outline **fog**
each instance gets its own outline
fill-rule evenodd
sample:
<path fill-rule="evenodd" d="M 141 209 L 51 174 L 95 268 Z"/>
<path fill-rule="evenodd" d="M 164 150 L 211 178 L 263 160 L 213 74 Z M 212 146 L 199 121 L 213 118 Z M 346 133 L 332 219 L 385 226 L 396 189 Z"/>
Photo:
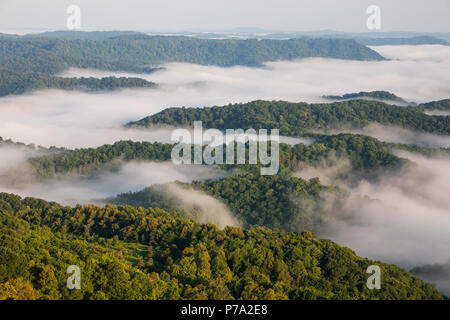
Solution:
<path fill-rule="evenodd" d="M 63 176 L 43 181 L 36 181 L 33 176 L 23 173 L 28 173 L 26 162 L 27 156 L 17 148 L 6 156 L 4 148 L 0 148 L 0 157 L 8 159 L 9 166 L 3 165 L 0 169 L 0 191 L 18 194 L 22 196 L 31 196 L 40 198 L 50 201 L 55 201 L 65 205 L 95 203 L 102 204 L 97 200 L 132 191 L 139 191 L 151 185 L 169 183 L 174 181 L 189 182 L 210 178 L 224 177 L 228 174 L 212 167 L 197 165 L 174 165 L 170 162 L 128 162 L 119 166 L 117 171 L 110 171 L 104 170 L 90 178 L 74 175 Z M 8 147 L 8 152 L 13 149 Z"/>
<path fill-rule="evenodd" d="M 142 77 L 161 85 L 154 89 L 123 90 L 105 93 L 88 93 L 47 90 L 24 95 L 0 98 L 0 136 L 6 139 L 39 145 L 73 148 L 92 147 L 125 139 L 168 142 L 173 128 L 163 128 L 147 130 L 122 128 L 125 123 L 145 117 L 169 107 L 198 107 L 250 101 L 259 99 L 316 102 L 324 102 L 323 95 L 340 95 L 353 92 L 380 90 L 389 91 L 409 101 L 420 102 L 450 98 L 450 46 L 383 46 L 373 48 L 392 60 L 379 62 L 349 61 L 318 58 L 267 63 L 263 68 L 236 67 L 226 68 L 175 63 L 166 65 L 165 69 Z M 450 158 L 425 158 L 409 153 L 399 154 L 415 162 L 417 166 L 408 168 L 396 175 L 382 176 L 380 183 L 361 182 L 357 187 L 348 187 L 354 196 L 343 211 L 335 214 L 319 235 L 350 247 L 360 255 L 399 264 L 408 268 L 420 265 L 448 261 L 450 245 Z M 176 167 L 169 163 L 132 162 L 122 165 L 117 172 L 104 172 L 94 179 L 73 176 L 40 182 L 28 180 L 26 160 L 31 154 L 22 148 L 0 148 L 0 190 L 57 201 L 66 204 L 87 203 L 96 198 L 103 198 L 130 191 L 137 191 L 153 184 L 169 183 L 177 180 L 186 182 L 220 176 L 224 174 L 205 167 Z M 449 137 L 418 133 L 399 128 L 372 125 L 359 132 L 390 142 L 450 147 Z M 238 224 L 223 205 L 204 195 L 182 193 L 187 204 L 203 206 L 203 212 L 220 213 L 212 216 L 203 216 L 204 221 L 217 223 L 221 226 Z M 63 76 L 88 76 L 123 75 L 127 74 L 70 69 Z M 25 182 L 6 179 L 14 172 L 27 183 L 22 187 L 15 187 Z M 323 167 L 320 173 L 323 180 L 336 172 L 334 168 L 327 171 Z M 357 195 L 366 195 L 378 201 L 361 202 Z M 319 172 L 303 171 L 309 179 Z M 340 169 L 345 169 L 348 163 L 342 161 Z M 289 143 L 311 142 L 299 139 Z"/>
<path fill-rule="evenodd" d="M 427 110 L 423 112 L 425 113 L 425 114 L 437 116 L 450 116 L 450 111 L 440 110 Z"/>
<path fill-rule="evenodd" d="M 450 296 L 450 258 L 447 262 L 441 263 L 430 264 L 416 267 L 411 270 L 412 273 L 430 283 L 439 284 L 439 289 L 443 292 L 448 296 Z"/>
<path fill-rule="evenodd" d="M 166 65 L 164 70 L 148 75 L 136 75 L 161 84 L 158 89 L 141 89 L 102 93 L 88 93 L 47 90 L 19 96 L 0 97 L 0 136 L 27 143 L 73 148 L 80 147 L 93 147 L 123 139 L 169 142 L 170 130 L 165 129 L 151 130 L 123 129 L 122 124 L 148 116 L 169 107 L 196 107 L 220 105 L 237 102 L 246 102 L 258 99 L 280 99 L 290 101 L 324 102 L 323 95 L 339 95 L 351 92 L 385 90 L 395 93 L 409 101 L 422 102 L 450 98 L 450 46 L 384 46 L 373 48 L 395 61 L 351 61 L 316 58 L 293 61 L 270 62 L 263 68 L 234 67 L 226 68 L 175 63 Z M 63 76 L 80 76 L 133 75 L 99 71 L 70 69 Z"/>
<path fill-rule="evenodd" d="M 410 145 L 413 144 L 425 147 L 441 148 L 439 147 L 450 148 L 450 136 L 446 135 L 442 135 L 432 134 L 414 131 L 399 127 L 382 125 L 377 123 L 372 123 L 362 129 L 354 130 L 351 129 L 319 131 L 318 132 L 330 134 L 347 133 L 360 134 L 370 136 L 386 142 L 406 144 Z"/>
<path fill-rule="evenodd" d="M 380 90 L 392 92 L 408 101 L 421 102 L 444 99 L 450 97 L 450 46 L 432 45 L 422 46 L 384 46 L 370 47 L 391 60 L 385 61 L 358 61 L 316 58 L 301 59 L 296 61 L 283 61 L 266 63 L 264 68 L 237 67 L 226 68 L 178 63 L 166 64 L 164 70 L 148 75 L 142 75 L 96 71 L 72 69 L 61 75 L 71 77 L 90 76 L 103 77 L 108 75 L 137 76 L 163 85 L 161 90 L 169 89 L 173 94 L 169 105 L 174 106 L 188 105 L 186 106 L 223 105 L 234 102 L 245 102 L 258 99 L 316 102 L 324 102 L 322 95 L 340 95 L 354 92 Z"/>
<path fill-rule="evenodd" d="M 390 173 L 380 177 L 379 182 L 362 181 L 359 185 L 351 187 L 344 182 L 334 179 L 337 171 L 342 168 L 333 165 L 326 170 L 319 170 L 317 175 L 312 174 L 311 168 L 296 174 L 307 179 L 316 176 L 334 182 L 351 192 L 351 197 L 341 210 L 331 212 L 326 216 L 326 221 L 317 231 L 319 237 L 330 239 L 342 245 L 350 247 L 359 255 L 396 264 L 409 269 L 416 266 L 433 263 L 442 263 L 450 259 L 450 156 L 428 158 L 407 152 L 397 152 L 398 156 L 414 162 L 396 174 Z M 437 281 L 438 286 L 446 284 Z M 364 199 L 366 195 L 371 201 Z"/>
<path fill-rule="evenodd" d="M 201 223 L 213 223 L 222 229 L 228 226 L 240 226 L 241 224 L 238 220 L 225 205 L 218 200 L 198 190 L 188 190 L 172 183 L 167 190 L 170 194 L 180 200 L 184 207 L 188 208 L 195 208 L 200 209 L 200 214 L 195 217 L 195 220 Z"/>

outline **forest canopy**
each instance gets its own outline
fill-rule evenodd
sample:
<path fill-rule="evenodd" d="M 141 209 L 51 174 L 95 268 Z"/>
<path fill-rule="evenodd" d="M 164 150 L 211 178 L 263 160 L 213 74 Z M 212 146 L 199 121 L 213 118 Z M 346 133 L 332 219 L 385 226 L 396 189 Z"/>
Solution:
<path fill-rule="evenodd" d="M 320 39 L 306 38 L 286 40 L 230 40 L 199 39 L 191 37 L 159 36 L 152 37 L 132 34 L 98 40 L 53 38 L 43 37 L 39 38 L 7 37 L 0 37 L 0 66 L 8 70 L 22 73 L 33 72 L 52 74 L 59 73 L 69 68 L 86 68 L 143 73 L 149 73 L 155 71 L 157 66 L 169 62 L 184 62 L 205 65 L 214 65 L 226 67 L 238 65 L 249 66 L 261 66 L 264 62 L 310 57 L 323 57 L 356 60 L 383 60 L 384 58 L 374 51 L 352 40 L 334 39 Z"/>
<path fill-rule="evenodd" d="M 0 69 L 0 97 L 12 94 L 21 94 L 35 90 L 50 89 L 72 90 L 91 91 L 110 91 L 125 88 L 155 88 L 156 84 L 140 78 L 124 77 L 105 77 L 100 79 L 92 77 L 70 78 L 59 77 L 55 76 L 38 73 L 16 73 L 9 71 Z"/>
<path fill-rule="evenodd" d="M 299 234 L 261 228 L 245 229 L 230 227 L 220 230 L 214 225 L 196 223 L 159 209 L 145 209 L 126 206 L 108 206 L 101 208 L 90 205 L 71 208 L 33 198 L 22 199 L 16 195 L 0 193 L 0 206 L 0 299 L 265 299 L 440 299 L 444 298 L 436 289 L 402 269 L 392 265 L 359 257 L 352 251 L 327 240 L 317 239 L 310 231 Z M 374 264 L 380 266 L 383 276 L 382 290 L 370 290 L 366 287 L 367 267 Z M 69 291 L 66 286 L 67 275 L 66 270 L 69 265 L 78 265 L 82 273 L 82 284 L 80 290 Z"/>
<path fill-rule="evenodd" d="M 323 104 L 294 103 L 282 101 L 268 101 L 258 100 L 252 102 L 200 108 L 168 108 L 158 113 L 131 123 L 126 126 L 148 127 L 166 125 L 193 127 L 193 121 L 202 121 L 204 127 L 224 130 L 228 128 L 279 129 L 281 135 L 298 136 L 312 130 L 325 130 L 349 128 L 360 129 L 372 122 L 377 122 L 384 125 L 393 125 L 418 131 L 449 135 L 450 131 L 450 117 L 444 116 L 431 116 L 423 113 L 422 107 L 403 107 L 391 105 L 378 101 L 354 100 Z M 448 106 L 447 100 L 424 105 L 425 108 L 437 107 L 442 109 Z"/>

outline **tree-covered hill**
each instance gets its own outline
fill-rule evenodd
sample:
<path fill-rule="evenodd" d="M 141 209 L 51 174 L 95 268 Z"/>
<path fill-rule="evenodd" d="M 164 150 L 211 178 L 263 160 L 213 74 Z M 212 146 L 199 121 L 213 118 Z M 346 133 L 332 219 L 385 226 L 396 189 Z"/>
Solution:
<path fill-rule="evenodd" d="M 193 127 L 193 121 L 202 121 L 204 127 L 224 130 L 230 128 L 279 129 L 281 135 L 296 136 L 301 135 L 312 129 L 341 129 L 346 127 L 357 129 L 362 128 L 372 122 L 376 122 L 386 125 L 393 125 L 424 132 L 443 134 L 450 134 L 450 117 L 440 116 L 432 116 L 424 114 L 421 108 L 415 107 L 403 107 L 391 105 L 379 101 L 354 100 L 324 104 L 293 103 L 282 101 L 267 101 L 259 100 L 253 102 L 201 108 L 168 108 L 156 114 L 128 124 L 128 126 L 150 127 L 160 125 L 168 125 Z M 446 105 L 445 100 L 434 105 Z"/>
<path fill-rule="evenodd" d="M 80 174 L 88 174 L 102 169 L 107 165 L 115 160 L 131 161 L 134 160 L 160 161 L 169 161 L 171 158 L 171 152 L 173 145 L 169 144 L 142 142 L 124 141 L 120 141 L 110 145 L 106 145 L 96 148 L 90 148 L 70 150 L 61 150 L 52 154 L 30 158 L 28 161 L 34 169 L 36 176 L 41 178 L 50 177 L 59 174 L 75 173 Z"/>
<path fill-rule="evenodd" d="M 440 299 L 444 298 L 436 289 L 395 266 L 359 257 L 353 252 L 328 240 L 318 240 L 310 231 L 299 234 L 259 228 L 247 230 L 231 227 L 220 230 L 213 225 L 201 225 L 162 210 L 109 206 L 102 208 L 91 206 L 63 207 L 57 204 L 31 198 L 22 199 L 18 196 L 1 193 L 0 199 L 0 299 Z M 367 275 L 366 270 L 369 265 L 379 265 L 382 273 L 382 285 L 380 290 L 369 290 L 366 286 Z M 66 287 L 68 265 L 79 265 L 81 273 L 81 289 L 69 291 Z"/>
<path fill-rule="evenodd" d="M 334 100 L 346 100 L 362 98 L 370 98 L 375 100 L 386 101 L 394 101 L 403 103 L 407 103 L 405 100 L 398 96 L 394 94 L 387 91 L 374 91 L 366 92 L 362 91 L 358 93 L 348 93 L 340 96 L 338 95 L 326 95 L 322 97 L 324 98 Z"/>
<path fill-rule="evenodd" d="M 311 165 L 315 165 L 328 158 L 348 158 L 351 162 L 354 173 L 368 174 L 370 172 L 374 172 L 379 168 L 390 169 L 399 167 L 404 161 L 394 155 L 377 139 L 361 135 L 341 134 L 334 136 L 316 135 L 316 142 L 310 146 L 299 144 L 292 146 L 280 143 L 280 168 L 285 168 L 293 171 L 297 170 L 300 162 Z M 29 162 L 34 169 L 37 177 L 51 177 L 58 174 L 74 173 L 81 174 L 88 174 L 102 169 L 116 160 L 131 161 L 170 161 L 173 144 L 125 141 L 120 141 L 111 145 L 107 144 L 97 148 L 90 148 L 70 150 L 56 149 L 51 154 L 30 158 Z M 238 165 L 247 171 L 258 166 L 248 165 Z M 232 165 L 226 165 L 225 167 L 235 167 Z M 226 146 L 223 147 L 226 153 Z"/>
<path fill-rule="evenodd" d="M 352 40 L 332 39 L 310 39 L 306 38 L 286 40 L 221 40 L 201 39 L 189 37 L 150 37 L 138 38 L 134 35 L 124 36 L 100 40 L 45 38 L 22 38 L 0 37 L 0 66 L 11 71 L 24 73 L 33 72 L 52 74 L 61 72 L 71 67 L 80 68 L 87 68 L 146 73 L 154 71 L 154 66 L 169 62 L 184 62 L 205 65 L 216 65 L 225 67 L 238 65 L 251 66 L 260 66 L 265 62 L 310 57 L 321 57 L 360 60 L 383 60 L 384 58 L 374 51 Z"/>
<path fill-rule="evenodd" d="M 449 111 L 450 109 L 450 99 L 443 99 L 445 100 L 434 101 L 426 103 L 419 105 L 419 109 L 420 108 L 424 110 L 436 110 Z"/>
<path fill-rule="evenodd" d="M 322 185 L 318 179 L 305 180 L 287 175 L 261 176 L 254 173 L 243 173 L 216 180 L 196 181 L 190 184 L 186 183 L 178 183 L 180 188 L 186 189 L 186 193 L 193 189 L 202 191 L 225 204 L 230 211 L 236 216 L 245 228 L 257 227 L 276 228 L 286 231 L 301 232 L 305 230 L 317 230 L 326 219 L 332 206 L 337 210 L 344 204 L 348 194 L 341 189 Z M 137 192 L 124 193 L 102 201 L 110 204 L 138 206 L 146 208 L 156 207 L 171 211 L 175 211 L 186 217 L 196 219 L 200 209 L 194 206 L 186 206 L 177 194 L 172 193 L 173 184 L 154 185 Z"/>
<path fill-rule="evenodd" d="M 381 142 L 368 136 L 343 135 L 323 137 L 321 141 L 311 146 L 300 144 L 294 146 L 280 145 L 280 173 L 272 176 L 261 176 L 256 165 L 239 165 L 231 167 L 240 169 L 241 173 L 220 179 L 197 181 L 190 184 L 181 184 L 184 188 L 200 190 L 224 203 L 242 223 L 244 227 L 262 226 L 270 228 L 278 228 L 288 231 L 318 230 L 322 223 L 333 210 L 339 210 L 345 204 L 348 194 L 341 189 L 325 185 L 315 178 L 308 181 L 294 176 L 303 166 L 315 167 L 319 170 L 329 167 L 336 167 L 333 179 L 350 183 L 362 180 L 376 180 L 383 173 L 393 172 L 400 169 L 407 161 L 397 157 L 388 151 Z M 176 195 L 171 194 L 171 184 L 152 186 L 140 191 L 121 194 L 113 198 L 106 199 L 106 203 L 147 207 L 158 207 L 168 210 L 175 210 L 189 217 L 196 215 L 195 208 L 186 208 Z M 348 164 L 338 169 L 339 164 L 348 159 Z"/>
<path fill-rule="evenodd" d="M 38 73 L 17 73 L 0 69 L 0 96 L 4 96 L 12 94 L 20 94 L 36 90 L 45 89 L 77 90 L 98 91 L 105 91 L 116 90 L 122 88 L 149 88 L 156 87 L 156 84 L 139 78 L 121 77 L 105 77 L 100 79 L 91 77 L 89 78 L 67 78 L 59 77 Z"/>

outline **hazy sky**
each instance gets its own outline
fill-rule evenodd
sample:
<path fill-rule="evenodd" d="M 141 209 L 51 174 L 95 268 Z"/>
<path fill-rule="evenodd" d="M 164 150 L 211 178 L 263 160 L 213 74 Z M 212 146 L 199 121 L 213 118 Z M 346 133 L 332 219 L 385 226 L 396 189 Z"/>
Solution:
<path fill-rule="evenodd" d="M 369 5 L 375 4 L 381 7 L 382 31 L 437 31 L 450 32 L 450 0 L 295 0 L 130 0 L 124 1 L 104 0 L 0 0 L 0 30 L 13 29 L 65 29 L 67 17 L 66 9 L 71 4 L 77 4 L 82 10 L 82 28 L 86 30 L 103 30 L 107 29 L 122 30 L 142 30 L 165 31 L 210 29 L 229 29 L 239 27 L 258 27 L 266 29 L 296 31 L 330 29 L 359 32 L 368 30 L 366 26 L 367 15 L 366 10 Z"/>

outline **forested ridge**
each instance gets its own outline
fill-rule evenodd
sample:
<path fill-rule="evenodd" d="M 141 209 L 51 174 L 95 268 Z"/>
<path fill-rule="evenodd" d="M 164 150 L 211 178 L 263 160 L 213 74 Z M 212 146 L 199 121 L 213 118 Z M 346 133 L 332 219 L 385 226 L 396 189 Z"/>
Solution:
<path fill-rule="evenodd" d="M 338 100 L 343 100 L 361 98 L 371 98 L 381 100 L 388 100 L 393 101 L 406 102 L 406 101 L 394 94 L 387 91 L 372 91 L 368 92 L 362 91 L 358 93 L 349 93 L 341 95 L 342 96 L 336 95 L 328 95 L 322 96 L 327 99 Z"/>
<path fill-rule="evenodd" d="M 188 108 L 168 108 L 156 114 L 128 124 L 128 126 L 148 127 L 162 125 L 193 127 L 193 121 L 202 121 L 205 128 L 216 128 L 222 130 L 229 128 L 279 129 L 281 135 L 299 136 L 313 129 L 339 129 L 346 128 L 360 129 L 372 122 L 377 122 L 384 125 L 393 125 L 424 132 L 450 135 L 450 117 L 442 116 L 432 116 L 424 114 L 421 107 L 403 107 L 391 105 L 379 101 L 354 100 L 324 104 L 293 103 L 282 101 L 268 101 L 259 100 L 247 103 L 232 104 L 220 107 Z M 427 108 L 448 106 L 447 100 L 424 105 Z"/>
<path fill-rule="evenodd" d="M 195 223 L 159 209 L 107 206 L 103 208 L 92 206 L 63 207 L 57 204 L 31 198 L 22 199 L 14 195 L 2 193 L 0 197 L 0 247 L 0 299 L 246 299 L 442 299 L 443 297 L 436 289 L 395 266 L 358 257 L 349 249 L 341 247 L 328 240 L 318 240 L 310 231 L 299 234 L 261 228 L 245 229 L 230 227 L 220 230 L 213 225 Z M 383 283 L 381 290 L 369 290 L 366 286 L 366 268 L 374 263 L 382 269 Z M 81 290 L 69 291 L 66 287 L 66 270 L 69 265 L 79 265 L 82 276 Z"/>
<path fill-rule="evenodd" d="M 434 101 L 422 104 L 418 107 L 424 110 L 441 110 L 446 111 L 450 110 L 450 99 L 446 99 L 442 100 Z"/>
<path fill-rule="evenodd" d="M 242 222 L 242 226 L 246 228 L 256 227 L 277 228 L 285 231 L 300 232 L 304 230 L 315 230 L 320 226 L 332 206 L 337 210 L 343 205 L 348 195 L 346 192 L 336 187 L 325 186 L 320 183 L 319 179 L 306 180 L 288 175 L 261 176 L 253 173 L 243 173 L 216 180 L 196 181 L 192 183 L 178 183 L 180 187 L 189 190 L 199 190 L 213 197 L 226 205 L 234 215 Z M 125 193 L 103 200 L 107 203 L 118 205 L 125 205 L 138 206 L 146 208 L 155 207 L 170 211 L 176 211 L 185 217 L 196 218 L 199 208 L 188 206 L 171 192 L 172 184 L 151 186 L 141 191 Z"/>
<path fill-rule="evenodd" d="M 300 162 L 314 165 L 327 158 L 338 158 L 342 157 L 350 159 L 355 172 L 373 171 L 379 168 L 389 169 L 399 167 L 404 161 L 393 155 L 378 139 L 360 135 L 341 134 L 334 136 L 316 136 L 317 141 L 310 146 L 299 144 L 292 146 L 280 143 L 280 167 L 296 171 Z M 100 170 L 115 160 L 130 161 L 170 161 L 173 144 L 125 141 L 120 141 L 111 145 L 107 144 L 97 148 L 89 148 L 70 150 L 59 150 L 48 155 L 32 157 L 28 161 L 34 169 L 37 177 L 47 178 L 59 174 L 73 173 L 86 174 Z M 258 166 L 248 165 L 227 165 L 223 167 L 238 167 L 249 170 L 256 170 Z M 226 146 L 223 147 L 226 153 Z M 248 154 L 248 144 L 246 148 Z"/>
<path fill-rule="evenodd" d="M 79 78 L 67 78 L 38 73 L 16 73 L 6 70 L 0 69 L 0 96 L 4 96 L 12 94 L 20 94 L 36 90 L 47 89 L 75 90 L 94 91 L 109 91 L 124 88 L 149 88 L 156 87 L 156 84 L 140 78 L 124 77 L 105 77 L 100 79 L 91 77 L 87 78 L 83 77 Z"/>
<path fill-rule="evenodd" d="M 334 136 L 315 135 L 316 142 L 310 146 L 299 144 L 293 146 L 285 144 L 280 144 L 280 173 L 274 176 L 260 176 L 259 166 L 246 164 L 242 165 L 220 165 L 224 170 L 237 169 L 240 173 L 223 179 L 199 181 L 183 186 L 196 189 L 210 195 L 222 202 L 243 222 L 245 227 L 261 226 L 273 228 L 280 228 L 287 231 L 301 231 L 305 229 L 316 229 L 320 224 L 324 214 L 329 213 L 329 199 L 333 198 L 334 205 L 338 208 L 346 198 L 346 193 L 337 188 L 325 186 L 317 179 L 308 181 L 292 176 L 304 166 L 318 167 L 338 165 L 342 161 L 348 161 L 348 167 L 336 172 L 335 179 L 358 182 L 362 179 L 376 180 L 380 172 L 384 173 L 400 169 L 407 161 L 392 154 L 384 144 L 373 138 L 360 135 L 341 134 Z M 94 177 L 97 173 L 117 169 L 123 161 L 170 161 L 173 145 L 167 144 L 143 142 L 122 141 L 111 145 L 106 145 L 96 148 L 57 151 L 51 154 L 30 158 L 28 161 L 34 170 L 37 179 L 46 179 L 61 175 L 78 174 Z M 139 192 L 119 195 L 115 198 L 105 199 L 109 203 L 148 207 L 154 206 L 168 210 L 175 210 L 189 217 L 195 216 L 195 212 L 186 212 L 178 199 L 167 192 L 167 186 L 154 186 Z M 245 150 L 248 154 L 248 144 Z"/>
<path fill-rule="evenodd" d="M 310 57 L 322 57 L 359 60 L 383 60 L 384 58 L 374 51 L 352 40 L 334 39 L 311 39 L 307 38 L 286 40 L 223 40 L 201 39 L 189 37 L 171 37 L 157 36 L 153 37 L 130 35 L 124 35 L 102 40 L 43 38 L 22 38 L 0 37 L 0 67 L 17 72 L 38 72 L 50 74 L 55 74 L 63 71 L 71 67 L 78 68 L 86 68 L 145 73 L 155 71 L 155 66 L 169 62 L 184 62 L 205 65 L 216 65 L 225 67 L 238 65 L 253 66 L 259 66 L 266 62 L 271 61 Z"/>
<path fill-rule="evenodd" d="M 340 188 L 323 185 L 317 178 L 306 180 L 293 176 L 303 166 L 311 166 L 320 169 L 322 165 L 329 166 L 336 166 L 343 161 L 349 160 L 349 167 L 337 170 L 334 178 L 347 181 L 376 180 L 381 172 L 385 174 L 401 168 L 408 161 L 397 157 L 388 151 L 381 142 L 369 137 L 363 136 L 341 134 L 337 136 L 323 137 L 321 142 L 317 142 L 311 146 L 300 144 L 294 146 L 280 145 L 280 171 L 277 175 L 269 176 L 261 176 L 256 165 L 236 165 L 231 167 L 241 169 L 241 173 L 220 179 L 214 179 L 202 181 L 195 181 L 190 184 L 180 184 L 185 188 L 193 188 L 204 192 L 225 204 L 231 211 L 242 222 L 244 227 L 262 226 L 300 232 L 306 229 L 315 230 L 319 227 L 326 215 L 334 210 L 338 210 L 345 204 L 348 194 Z M 187 216 L 195 216 L 195 209 L 184 210 L 183 202 L 170 193 L 170 185 L 159 185 L 149 187 L 141 191 L 121 194 L 116 197 L 105 199 L 107 203 L 147 207 L 155 206 L 169 210 L 175 210 Z"/>

